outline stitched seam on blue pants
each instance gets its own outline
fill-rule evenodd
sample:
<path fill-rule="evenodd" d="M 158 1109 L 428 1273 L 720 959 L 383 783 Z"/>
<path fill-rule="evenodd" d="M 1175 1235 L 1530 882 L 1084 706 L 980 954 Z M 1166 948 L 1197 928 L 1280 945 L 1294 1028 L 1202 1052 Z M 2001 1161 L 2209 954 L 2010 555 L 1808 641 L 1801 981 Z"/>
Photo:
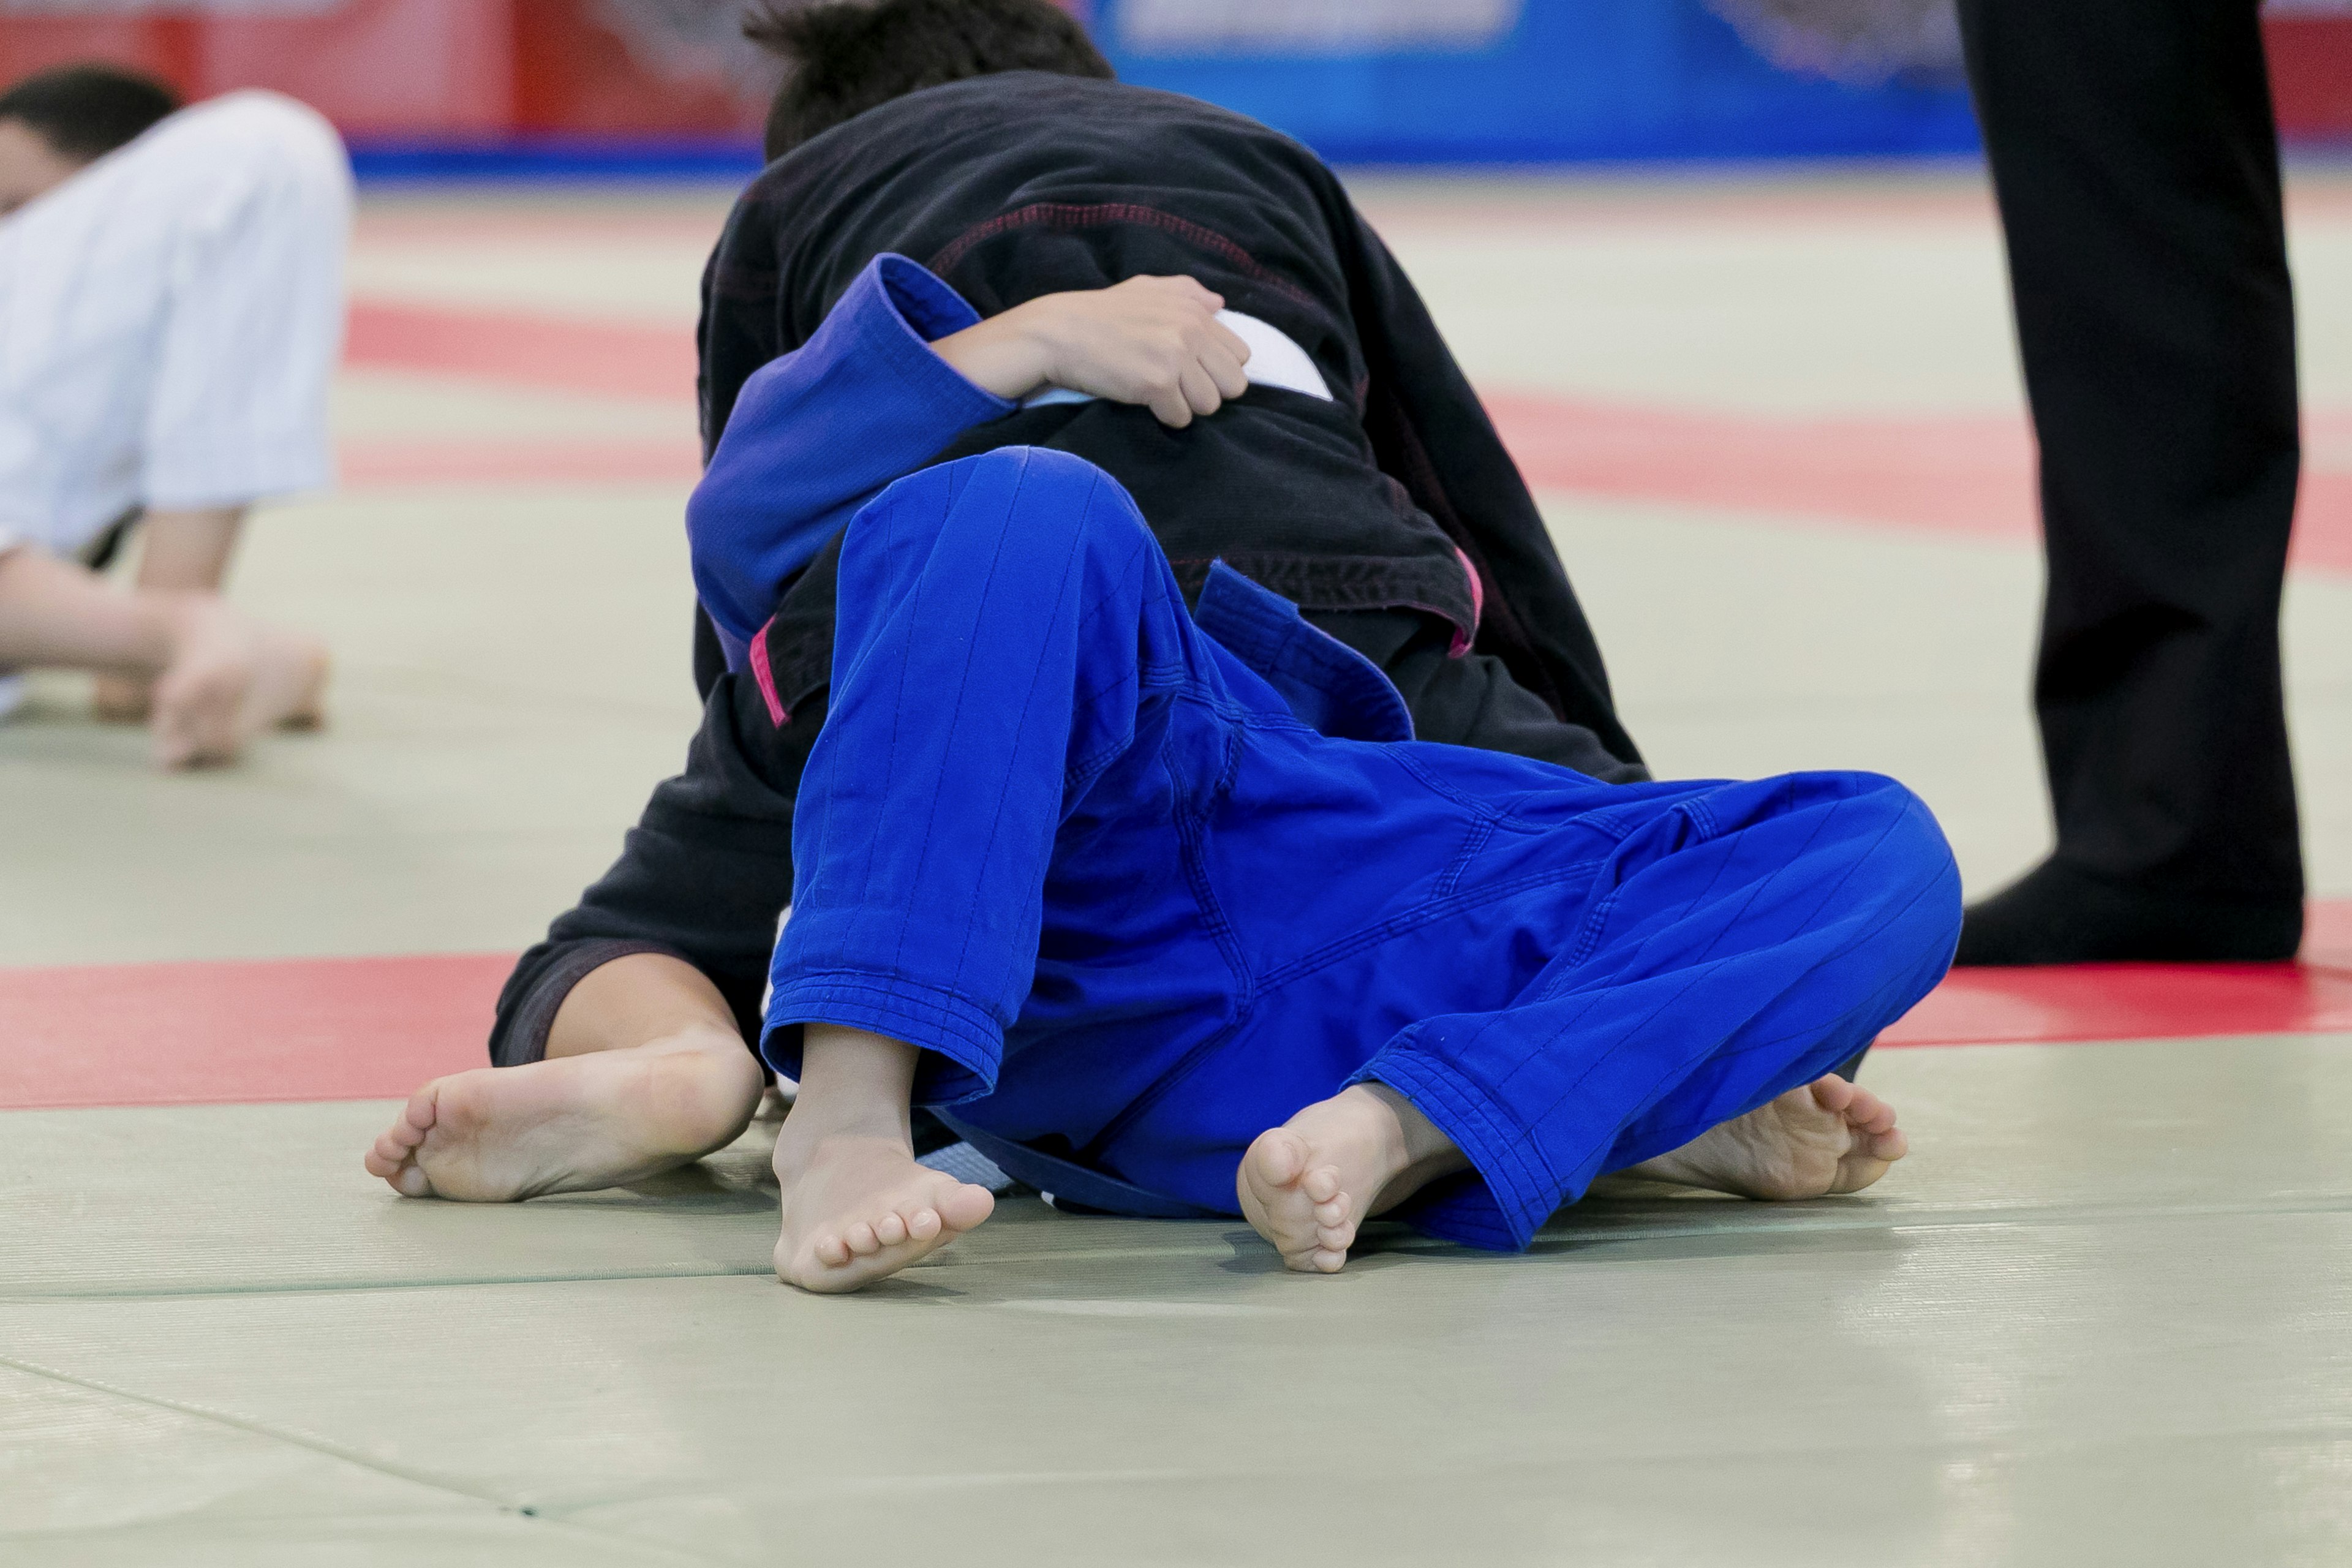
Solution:
<path fill-rule="evenodd" d="M 1608 893 L 1594 909 L 1570 956 L 1536 1000 L 1549 1001 L 1565 994 L 1575 981 L 1575 970 L 1591 952 L 1626 886 L 1621 883 Z M 1806 853 L 1827 826 L 1827 819 L 1815 826 L 1799 854 Z M 1693 823 L 1701 831 L 1717 822 L 1712 813 L 1701 808 L 1705 821 Z M 1693 801 L 1678 802 L 1672 811 L 1679 811 L 1690 821 Z M 1718 867 L 1709 884 L 1709 890 L 1723 874 L 1724 868 Z M 1719 828 L 1703 842 L 1722 836 Z M 1758 889 L 1750 889 L 1748 902 L 1757 896 Z"/>
<path fill-rule="evenodd" d="M 1942 972 L 1932 962 L 1886 979 L 1830 1019 L 1821 1021 L 1809 1032 L 1820 1037 L 1832 1034 L 1857 1015 L 1885 1009 L 1888 994 L 1916 987 L 1923 995 Z M 1715 1058 L 1719 1061 L 1783 1046 L 1796 1036 L 1787 1033 L 1754 1039 L 1735 1051 L 1719 1052 Z M 1921 900 L 1932 895 L 1940 876 L 1918 889 L 1901 909 L 1885 916 L 1881 928 L 1907 917 Z M 1822 955 L 1807 973 L 1808 976 L 1822 968 L 1834 965 L 1851 954 L 1854 947 L 1869 938 L 1865 932 L 1834 952 Z"/>
<path fill-rule="evenodd" d="M 844 1022 L 835 1017 L 804 1016 L 830 1011 L 829 1003 L 859 1009 L 869 1016 L 847 1026 L 865 1027 L 872 1016 L 883 1015 L 950 1037 L 974 1052 L 971 1060 L 929 1041 L 911 1042 L 947 1057 L 963 1069 L 986 1082 L 992 1078 L 983 1066 L 989 1057 L 1002 1053 L 1002 1036 L 988 1007 L 971 997 L 898 977 L 860 971 L 833 969 L 803 973 L 778 987 L 767 1011 L 766 1028 L 771 1030 L 792 1024 Z M 801 1013 L 801 1017 L 778 1018 L 778 1013 Z"/>
<path fill-rule="evenodd" d="M 1439 879 L 1435 890 L 1441 897 L 1452 895 L 1471 863 L 1492 837 L 1495 825 L 1491 820 L 1480 819 L 1475 821 L 1462 848 Z"/>
<path fill-rule="evenodd" d="M 1445 896 L 1431 897 L 1374 926 L 1361 929 L 1266 973 L 1256 984 L 1260 995 L 1437 920 L 1529 890 L 1590 874 L 1600 859 L 1554 868 Z"/>
<path fill-rule="evenodd" d="M 1549 999 L 1564 990 L 1572 970 L 1591 957 L 1601 939 L 1601 933 L 1624 889 L 1622 883 L 1608 893 L 1595 905 L 1570 947 L 1561 971 L 1539 999 Z M 1695 796 L 1675 803 L 1668 811 L 1681 811 L 1697 831 L 1699 842 L 1707 842 L 1723 836 L 1716 817 Z M 1622 845 L 1624 834 L 1617 841 Z"/>
<path fill-rule="evenodd" d="M 1244 1026 L 1255 1007 L 1256 991 L 1235 931 L 1218 900 L 1207 874 L 1203 845 L 1211 805 L 1229 794 L 1244 749 L 1245 729 L 1236 726 L 1226 730 L 1224 763 L 1204 802 L 1181 797 L 1175 817 L 1186 879 L 1202 919 L 1235 982 L 1234 1015 L 1225 1026 L 1197 1044 L 1110 1120 L 1078 1153 L 1081 1163 L 1092 1163 L 1128 1130 Z M 1169 753 L 1174 739 L 1172 731 L 1162 742 L 1160 758 L 1172 779 L 1184 776 Z M 1220 705 L 1213 701 L 1205 703 L 1214 711 Z"/>
<path fill-rule="evenodd" d="M 1603 929 L 1623 891 L 1623 885 L 1620 884 L 1602 897 L 1588 916 L 1575 942 L 1570 946 L 1562 973 L 1570 972 L 1589 959 L 1597 947 Z M 1546 989 L 1544 1000 L 1561 987 L 1562 982 L 1555 982 L 1554 985 Z"/>
<path fill-rule="evenodd" d="M 1564 992 L 1573 977 L 1573 969 L 1565 970 L 1552 986 L 1547 988 L 1544 999 L 1548 1000 Z M 1580 1090 L 1585 1079 L 1594 1068 L 1598 1062 L 1588 1066 L 1575 1082 L 1566 1087 L 1553 1103 L 1556 1105 Z M 1828 956 L 1817 962 L 1815 968 L 1835 962 L 1836 957 L 1852 952 L 1854 946 L 1867 939 L 1867 932 L 1857 936 L 1836 954 Z M 1690 987 L 1703 983 L 1694 972 L 1685 981 L 1682 991 L 1686 992 Z M 1650 1016 L 1654 1018 L 1674 1000 L 1670 998 L 1665 1002 L 1662 1002 Z M 1921 897 L 1926 896 L 1924 889 L 1906 904 L 1906 910 Z M 1813 837 L 1817 836 L 1827 827 L 1825 822 L 1815 826 Z M 1561 1032 L 1575 1026 L 1572 1021 L 1562 1026 Z M 1881 840 L 1893 829 L 1891 826 L 1880 835 Z M 1833 895 L 1834 889 L 1831 894 L 1825 894 L 1822 902 L 1826 903 L 1829 897 Z M 1639 1026 L 1645 1026 L 1649 1020 L 1645 1019 Z M 1848 1008 L 1848 1015 L 1841 1015 L 1841 1017 L 1850 1015 L 1853 1008 Z M 1847 877 L 1852 876 L 1852 868 L 1848 869 Z M 1750 899 L 1756 895 L 1751 889 Z M 1843 878 L 1839 885 L 1843 886 Z"/>
<path fill-rule="evenodd" d="M 1493 1194 L 1498 1173 L 1504 1189 L 1496 1201 L 1518 1246 L 1543 1222 L 1540 1217 L 1522 1234 L 1515 1220 L 1517 1215 L 1549 1204 L 1560 1185 L 1534 1147 L 1532 1133 L 1507 1126 L 1490 1100 L 1474 1095 L 1461 1084 L 1462 1070 L 1424 1050 L 1408 1044 L 1390 1046 L 1351 1077 L 1350 1083 L 1376 1079 L 1415 1101 L 1424 1094 L 1452 1119 L 1478 1134 L 1479 1152 L 1495 1170 L 1473 1157 L 1473 1164 Z M 1399 1081 L 1385 1075 L 1397 1069 Z"/>
<path fill-rule="evenodd" d="M 1432 790 L 1502 830 L 1539 836 L 1559 830 L 1557 822 L 1528 822 L 1517 816 L 1517 805 L 1542 792 L 1528 790 L 1517 791 L 1500 803 L 1464 793 L 1430 770 L 1423 757 L 1402 748 L 1404 743 L 1391 743 L 1391 758 Z M 1576 826 L 1622 840 L 1633 828 L 1620 822 L 1612 808 L 1602 807 L 1580 816 Z M 1571 770 L 1559 770 L 1570 778 L 1577 777 Z"/>
<path fill-rule="evenodd" d="M 1101 751 L 1069 764 L 1065 773 L 1066 809 L 1068 799 L 1084 792 L 1107 770 L 1133 749 L 1133 736 L 1108 743 Z M 1153 666 L 1139 670 L 1137 701 L 1139 721 L 1144 701 L 1152 697 L 1182 695 L 1186 672 L 1179 666 Z"/>
<path fill-rule="evenodd" d="M 1062 563 L 1062 577 L 1052 618 L 1058 619 L 1062 598 L 1072 590 L 1072 577 L 1076 576 L 1076 589 L 1083 590 L 1084 550 L 1073 547 Z M 998 534 L 980 591 L 983 604 L 992 596 L 1005 549 L 1006 533 Z M 1024 452 L 1018 458 L 1013 492 L 1005 504 L 1006 516 L 1014 516 L 1029 477 L 1029 456 Z M 1015 722 L 1016 733 L 1026 731 L 1029 712 L 1039 697 L 1039 682 L 1045 678 L 1042 664 L 1023 699 Z M 980 847 L 983 864 L 994 847 L 1003 821 L 1005 800 L 1001 795 L 989 820 L 988 836 Z M 976 905 L 969 914 L 964 945 L 955 957 L 955 972 L 961 973 L 980 925 Z M 932 850 L 928 827 L 915 863 L 914 882 L 919 887 Z M 970 687 L 975 647 L 966 649 L 965 664 L 957 682 L 958 705 Z M 1102 479 L 1098 472 L 1089 482 L 1081 509 L 1090 510 Z M 943 526 L 930 542 L 933 561 L 946 531 Z M 961 488 L 947 502 L 951 513 L 961 494 Z M 900 952 L 911 926 L 902 926 L 900 933 Z M 1083 617 L 1084 604 L 1073 605 L 1073 616 Z M 919 608 L 919 585 L 909 600 Z M 903 693 L 905 670 L 902 666 L 900 686 Z"/>
<path fill-rule="evenodd" d="M 910 1016 L 931 1020 L 958 1032 L 969 1032 L 992 1046 L 1000 1037 L 987 1005 L 962 994 L 898 977 L 861 971 L 828 970 L 803 973 L 777 987 L 774 1000 L 838 996 L 847 1001 L 864 994 L 893 1004 Z M 799 1005 L 814 1005 L 814 1000 L 803 1000 Z M 798 1019 L 787 1022 L 824 1021 Z"/>
<path fill-rule="evenodd" d="M 1444 782 L 1410 752 L 1401 748 L 1392 748 L 1390 752 L 1390 759 L 1416 777 L 1429 789 L 1473 814 L 1481 820 L 1491 822 L 1498 816 L 1492 804 L 1467 794 Z"/>

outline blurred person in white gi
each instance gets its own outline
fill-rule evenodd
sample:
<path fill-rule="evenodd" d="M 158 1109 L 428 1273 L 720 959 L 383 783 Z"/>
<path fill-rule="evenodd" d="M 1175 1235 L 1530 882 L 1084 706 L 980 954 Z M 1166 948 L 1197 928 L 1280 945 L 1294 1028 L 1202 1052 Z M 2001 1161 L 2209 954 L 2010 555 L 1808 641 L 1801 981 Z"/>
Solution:
<path fill-rule="evenodd" d="M 317 637 L 261 624 L 228 606 L 220 593 L 238 535 L 255 502 L 327 486 L 333 475 L 326 400 L 342 335 L 342 268 L 352 212 L 350 167 L 335 131 L 310 109 L 273 93 L 238 91 L 184 108 L 164 85 L 108 66 L 78 66 L 38 73 L 0 93 L 0 714 L 22 700 L 21 671 L 47 668 L 95 671 L 100 716 L 151 723 L 157 762 L 170 768 L 228 762 L 257 732 L 319 723 L 328 653 Z M 134 530 L 142 549 L 127 592 L 98 574 Z"/>

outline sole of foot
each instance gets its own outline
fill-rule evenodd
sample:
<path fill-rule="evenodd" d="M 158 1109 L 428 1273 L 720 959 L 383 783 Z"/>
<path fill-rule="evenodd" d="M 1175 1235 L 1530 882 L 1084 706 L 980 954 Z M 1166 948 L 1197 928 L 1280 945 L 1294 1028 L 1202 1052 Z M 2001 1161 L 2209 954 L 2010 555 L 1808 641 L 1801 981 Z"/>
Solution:
<path fill-rule="evenodd" d="M 1678 1150 L 1633 1168 L 1630 1173 L 1764 1201 L 1796 1201 L 1859 1191 L 1876 1182 L 1908 1151 L 1893 1107 L 1871 1092 L 1835 1076 L 1826 1076 L 1715 1128 Z"/>
<path fill-rule="evenodd" d="M 100 675 L 92 683 L 91 715 L 101 723 L 145 725 L 152 720 L 153 706 L 153 688 L 152 680 L 129 676 Z"/>
<path fill-rule="evenodd" d="M 782 1191 L 782 1226 L 773 1261 L 781 1282 L 824 1295 L 853 1291 L 898 1273 L 982 1224 L 992 1213 L 995 1199 L 988 1190 L 919 1165 L 904 1138 L 848 1133 L 796 1135 L 789 1116 L 779 1140 L 775 1166 Z"/>
<path fill-rule="evenodd" d="M 1362 1220 L 1395 1206 L 1434 1178 L 1466 1166 L 1457 1149 L 1408 1101 L 1381 1085 L 1358 1084 L 1303 1110 L 1280 1127 L 1261 1134 L 1244 1154 L 1235 1184 L 1242 1213 L 1294 1272 L 1329 1274 L 1341 1270 Z"/>
<path fill-rule="evenodd" d="M 322 698 L 331 662 L 326 647 L 314 637 L 257 626 L 221 606 L 202 606 L 190 611 L 188 627 L 172 663 L 153 683 L 151 707 L 156 761 L 167 770 L 215 765 L 233 762 L 247 741 L 270 729 L 317 729 L 323 721 Z"/>
<path fill-rule="evenodd" d="M 760 1099 L 761 1071 L 739 1043 L 731 1050 L 648 1047 L 558 1058 L 513 1068 L 475 1069 L 435 1079 L 417 1090 L 363 1158 L 366 1169 L 405 1197 L 503 1203 L 551 1193 L 595 1190 L 646 1178 L 720 1148 L 742 1131 Z"/>

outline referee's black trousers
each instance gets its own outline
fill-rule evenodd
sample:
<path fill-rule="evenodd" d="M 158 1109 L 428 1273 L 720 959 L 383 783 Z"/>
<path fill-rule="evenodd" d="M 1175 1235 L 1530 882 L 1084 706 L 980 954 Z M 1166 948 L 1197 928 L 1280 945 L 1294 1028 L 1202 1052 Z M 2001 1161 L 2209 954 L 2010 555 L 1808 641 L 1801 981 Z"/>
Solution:
<path fill-rule="evenodd" d="M 2159 898 L 2297 905 L 2304 887 L 2281 681 L 2277 618 L 2299 464 L 2294 329 L 2274 125 L 2255 0 L 1958 0 L 1969 68 L 2004 226 L 2023 368 L 2039 443 L 2049 583 L 2034 691 L 2056 819 L 2059 867 Z"/>

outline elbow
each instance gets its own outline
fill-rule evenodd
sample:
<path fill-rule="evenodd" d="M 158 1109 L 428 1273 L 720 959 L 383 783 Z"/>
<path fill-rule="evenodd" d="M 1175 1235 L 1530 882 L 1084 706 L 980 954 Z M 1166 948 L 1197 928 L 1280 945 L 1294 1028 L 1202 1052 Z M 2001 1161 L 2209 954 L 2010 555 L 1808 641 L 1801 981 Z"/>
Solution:
<path fill-rule="evenodd" d="M 742 628 L 743 608 L 737 574 L 722 568 L 730 558 L 730 546 L 737 531 L 730 528 L 725 508 L 707 493 L 707 488 L 697 489 L 686 508 L 691 576 L 698 597 L 719 628 L 740 641 L 750 635 Z"/>
<path fill-rule="evenodd" d="M 747 646 L 763 616 L 748 616 L 740 594 L 731 591 L 734 586 L 725 576 L 709 571 L 698 561 L 692 574 L 698 597 L 730 653 L 730 665 L 731 668 L 737 661 L 731 657 L 732 650 Z"/>

